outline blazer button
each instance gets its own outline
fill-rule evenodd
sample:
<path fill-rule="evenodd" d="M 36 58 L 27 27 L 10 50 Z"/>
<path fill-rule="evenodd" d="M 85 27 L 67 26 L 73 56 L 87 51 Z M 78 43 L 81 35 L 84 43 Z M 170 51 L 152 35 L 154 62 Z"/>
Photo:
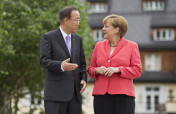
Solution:
<path fill-rule="evenodd" d="M 107 61 L 110 62 L 110 60 Z"/>

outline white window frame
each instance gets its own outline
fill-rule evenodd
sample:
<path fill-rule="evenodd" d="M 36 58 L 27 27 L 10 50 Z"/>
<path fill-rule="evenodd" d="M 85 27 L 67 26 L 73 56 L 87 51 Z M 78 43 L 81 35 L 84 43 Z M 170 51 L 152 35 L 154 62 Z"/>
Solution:
<path fill-rule="evenodd" d="M 90 8 L 89 12 L 92 13 L 104 13 L 108 12 L 108 4 L 106 3 L 92 3 L 90 4 Z"/>
<path fill-rule="evenodd" d="M 97 30 L 93 30 L 93 35 L 94 39 L 96 42 L 101 41 L 105 40 L 104 39 L 103 31 L 100 29 L 95 29 Z"/>
<path fill-rule="evenodd" d="M 154 33 L 153 36 L 154 40 L 157 41 L 173 41 L 174 39 L 174 29 L 155 29 L 153 33 Z M 159 33 L 159 38 L 157 34 L 157 33 Z M 165 35 L 166 36 L 163 35 L 164 33 Z"/>
<path fill-rule="evenodd" d="M 154 107 L 150 110 L 147 110 L 147 96 L 151 96 L 151 105 L 153 106 L 155 106 L 154 99 L 156 99 L 152 96 L 158 96 L 159 93 L 158 102 L 160 107 L 161 104 L 166 104 L 169 99 L 168 100 L 169 93 L 169 89 L 170 87 L 166 85 L 164 85 L 161 83 L 154 84 L 150 83 L 144 83 L 146 84 L 142 84 L 136 85 L 135 83 L 135 89 L 136 97 L 135 101 L 136 101 L 135 111 L 137 114 L 141 114 L 145 113 L 150 114 L 159 114 L 159 112 L 156 112 L 154 111 L 155 107 Z M 151 88 L 155 88 L 159 87 L 159 91 L 151 91 L 151 92 L 146 90 L 146 88 L 149 88 L 147 87 Z M 164 114 L 166 113 L 161 113 Z"/>
<path fill-rule="evenodd" d="M 144 11 L 161 11 L 165 10 L 165 0 L 146 0 L 144 1 L 143 2 L 143 7 Z"/>
<path fill-rule="evenodd" d="M 146 100 L 146 112 L 148 113 L 152 113 L 156 111 L 155 108 L 155 104 L 156 106 L 155 101 L 155 96 L 159 97 L 158 98 L 158 106 L 160 103 L 160 87 L 156 86 L 147 86 L 145 90 L 146 92 L 146 98 L 145 96 Z M 150 109 L 148 109 L 147 104 L 147 99 L 148 95 L 150 98 Z M 158 91 L 155 90 L 155 88 L 158 88 Z M 147 88 L 151 89 L 152 90 L 147 90 Z"/>
<path fill-rule="evenodd" d="M 145 57 L 145 71 L 161 71 L 161 55 L 159 54 L 146 54 Z"/>

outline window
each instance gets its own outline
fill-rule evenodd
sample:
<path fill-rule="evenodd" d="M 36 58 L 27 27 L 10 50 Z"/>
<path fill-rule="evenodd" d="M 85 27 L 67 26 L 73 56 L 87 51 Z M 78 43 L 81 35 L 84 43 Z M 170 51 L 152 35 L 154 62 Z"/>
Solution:
<path fill-rule="evenodd" d="M 159 97 L 160 96 L 156 95 L 154 97 L 155 111 L 159 109 Z"/>
<path fill-rule="evenodd" d="M 90 5 L 90 9 L 89 12 L 92 13 L 104 13 L 108 11 L 108 4 L 106 3 L 93 3 Z"/>
<path fill-rule="evenodd" d="M 153 39 L 156 41 L 173 41 L 174 39 L 174 29 L 154 29 L 153 34 L 154 32 L 153 37 Z"/>
<path fill-rule="evenodd" d="M 147 110 L 150 110 L 151 108 L 151 96 L 147 96 L 146 100 L 147 98 L 147 106 L 146 104 L 147 108 L 146 106 Z"/>
<path fill-rule="evenodd" d="M 93 31 L 94 37 L 94 39 L 97 43 L 97 41 L 101 41 L 104 40 L 104 35 L 101 29 L 97 29 L 99 30 L 95 30 Z"/>
<path fill-rule="evenodd" d="M 165 9 L 165 0 L 143 0 L 143 7 L 144 11 L 161 11 Z"/>
<path fill-rule="evenodd" d="M 161 56 L 158 54 L 147 54 L 145 57 L 145 71 L 160 71 L 161 69 Z"/>
<path fill-rule="evenodd" d="M 153 112 L 154 110 L 154 112 L 158 110 L 159 102 L 159 94 L 160 88 L 158 87 L 146 87 L 146 110 L 150 112 L 151 110 Z"/>
<path fill-rule="evenodd" d="M 169 100 L 169 91 L 170 87 L 169 86 L 158 83 L 150 83 L 146 84 L 148 83 L 145 84 L 136 86 L 136 105 L 135 110 L 136 114 L 167 114 L 165 113 L 164 113 L 166 109 L 165 106 Z M 141 97 L 143 98 L 140 98 Z"/>

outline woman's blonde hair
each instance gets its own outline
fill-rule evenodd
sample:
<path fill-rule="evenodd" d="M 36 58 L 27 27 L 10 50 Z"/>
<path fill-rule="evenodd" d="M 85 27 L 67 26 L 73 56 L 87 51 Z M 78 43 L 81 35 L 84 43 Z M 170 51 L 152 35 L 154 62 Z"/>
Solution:
<path fill-rule="evenodd" d="M 103 20 L 103 24 L 104 24 L 108 23 L 106 22 L 109 21 L 111 25 L 115 28 L 119 27 L 119 33 L 121 37 L 125 37 L 124 36 L 126 33 L 128 28 L 128 24 L 127 20 L 123 17 L 118 15 L 113 14 L 106 16 Z"/>

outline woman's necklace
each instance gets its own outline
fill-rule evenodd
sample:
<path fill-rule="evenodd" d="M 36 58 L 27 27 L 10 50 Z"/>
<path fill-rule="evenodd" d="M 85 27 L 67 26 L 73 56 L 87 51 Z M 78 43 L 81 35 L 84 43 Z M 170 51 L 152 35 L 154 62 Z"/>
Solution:
<path fill-rule="evenodd" d="M 110 44 L 110 47 L 116 47 L 117 45 L 118 44 L 114 45 Z"/>

